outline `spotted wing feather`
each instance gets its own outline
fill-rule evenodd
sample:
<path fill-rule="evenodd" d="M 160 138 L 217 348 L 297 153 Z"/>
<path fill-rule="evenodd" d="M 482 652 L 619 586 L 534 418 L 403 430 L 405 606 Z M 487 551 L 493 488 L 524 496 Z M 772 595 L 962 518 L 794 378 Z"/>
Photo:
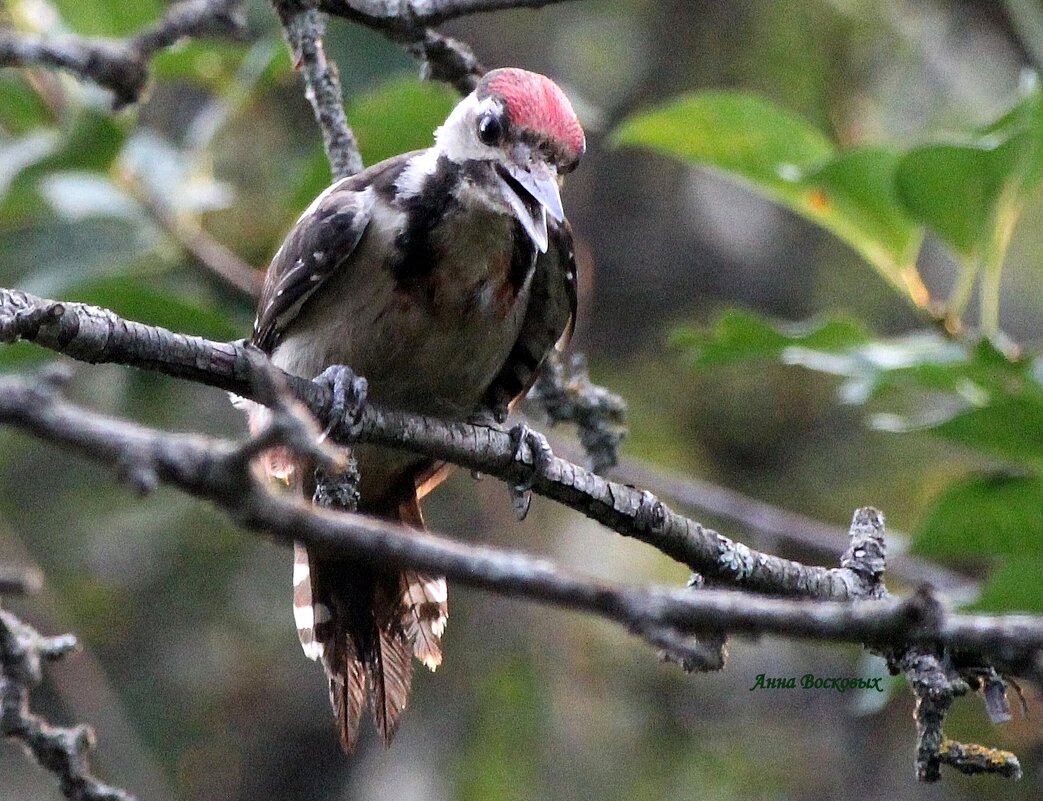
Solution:
<path fill-rule="evenodd" d="M 322 193 L 300 217 L 275 256 L 267 271 L 253 331 L 253 344 L 270 353 L 278 343 L 282 334 L 314 292 L 338 269 L 350 268 L 348 262 L 362 238 L 370 221 L 376 196 L 372 187 L 393 178 L 416 153 L 406 153 L 334 183 Z"/>

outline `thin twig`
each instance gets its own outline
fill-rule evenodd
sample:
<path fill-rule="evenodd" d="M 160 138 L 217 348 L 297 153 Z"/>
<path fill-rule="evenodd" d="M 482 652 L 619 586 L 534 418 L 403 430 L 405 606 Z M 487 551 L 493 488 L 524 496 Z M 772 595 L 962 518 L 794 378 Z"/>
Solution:
<path fill-rule="evenodd" d="M 585 359 L 580 354 L 573 354 L 567 364 L 559 352 L 553 351 L 549 354 L 527 398 L 539 406 L 552 424 L 566 422 L 575 423 L 580 442 L 587 455 L 589 470 L 600 475 L 618 463 L 618 447 L 627 432 L 624 423 L 626 403 L 620 396 L 590 381 Z"/>
<path fill-rule="evenodd" d="M 133 796 L 123 790 L 106 785 L 91 775 L 86 753 L 94 746 L 94 734 L 88 726 L 62 727 L 53 726 L 30 710 L 29 691 L 43 680 L 42 664 L 63 658 L 77 647 L 76 639 L 70 635 L 58 637 L 44 637 L 6 611 L 0 609 L 0 733 L 7 738 L 20 741 L 39 763 L 58 777 L 62 794 L 74 801 L 133 801 Z"/>
<path fill-rule="evenodd" d="M 237 0 L 186 0 L 170 7 L 162 19 L 127 39 L 111 39 L 70 36 L 53 37 L 17 32 L 11 29 L 0 29 L 0 67 L 18 66 L 23 67 L 40 66 L 67 70 L 112 91 L 116 109 L 139 101 L 149 78 L 148 61 L 157 51 L 187 37 L 216 36 L 242 36 L 245 32 L 245 21 Z"/>
<path fill-rule="evenodd" d="M 356 139 L 346 119 L 337 66 L 326 58 L 323 43 L 325 19 L 316 6 L 315 0 L 275 0 L 274 4 L 282 22 L 295 67 L 302 73 L 305 85 L 305 94 L 312 106 L 316 120 L 322 132 L 324 144 L 334 180 L 346 177 L 361 171 L 363 164 Z"/>

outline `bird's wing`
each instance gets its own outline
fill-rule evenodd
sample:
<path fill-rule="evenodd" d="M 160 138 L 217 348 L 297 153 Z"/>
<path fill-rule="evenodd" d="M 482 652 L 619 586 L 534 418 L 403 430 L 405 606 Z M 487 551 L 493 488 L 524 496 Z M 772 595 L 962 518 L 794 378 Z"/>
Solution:
<path fill-rule="evenodd" d="M 394 179 L 416 151 L 386 160 L 358 174 L 337 181 L 324 191 L 300 217 L 274 257 L 267 271 L 257 311 L 252 340 L 259 348 L 270 353 L 278 343 L 283 333 L 316 290 L 336 271 L 348 262 L 369 224 L 376 195 L 374 187 Z"/>
<path fill-rule="evenodd" d="M 575 324 L 577 301 L 577 270 L 571 226 L 567 221 L 549 226 L 549 245 L 547 253 L 538 255 L 530 287 L 530 298 L 520 334 L 504 365 L 486 392 L 485 405 L 492 410 L 511 406 L 526 393 L 534 381 L 548 353 L 554 348 L 564 349 L 571 337 Z"/>

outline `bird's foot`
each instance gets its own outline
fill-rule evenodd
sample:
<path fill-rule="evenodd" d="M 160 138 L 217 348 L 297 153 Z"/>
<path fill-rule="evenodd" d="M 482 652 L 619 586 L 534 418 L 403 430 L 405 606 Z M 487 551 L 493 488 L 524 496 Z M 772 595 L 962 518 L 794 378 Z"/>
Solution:
<path fill-rule="evenodd" d="M 513 448 L 513 460 L 526 466 L 528 470 L 526 477 L 519 483 L 511 488 L 514 510 L 519 520 L 524 520 L 528 513 L 531 503 L 531 490 L 537 478 L 546 474 L 553 462 L 554 454 L 545 436 L 523 423 L 510 428 L 509 434 Z M 524 446 L 529 448 L 533 461 L 531 467 L 522 460 Z"/>
<path fill-rule="evenodd" d="M 365 378 L 357 375 L 349 368 L 343 365 L 330 365 L 314 381 L 330 390 L 332 398 L 328 411 L 328 424 L 324 432 L 323 438 L 338 431 L 348 430 L 360 419 L 368 394 L 368 384 Z"/>

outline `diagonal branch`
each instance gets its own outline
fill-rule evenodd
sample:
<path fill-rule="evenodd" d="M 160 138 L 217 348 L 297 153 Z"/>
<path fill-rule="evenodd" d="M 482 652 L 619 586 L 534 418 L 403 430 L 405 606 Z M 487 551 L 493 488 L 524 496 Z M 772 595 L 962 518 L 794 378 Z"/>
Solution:
<path fill-rule="evenodd" d="M 245 23 L 237 0 L 186 0 L 170 7 L 162 19 L 125 40 L 68 36 L 56 37 L 35 35 L 0 28 L 0 67 L 19 66 L 23 67 L 40 66 L 67 70 L 83 78 L 112 91 L 117 110 L 140 99 L 149 78 L 148 62 L 152 55 L 186 37 L 244 35 Z"/>
<path fill-rule="evenodd" d="M 625 459 L 612 472 L 622 483 L 655 487 L 663 494 L 687 509 L 696 509 L 737 524 L 769 544 L 782 540 L 825 554 L 835 554 L 844 541 L 845 530 L 839 526 L 823 522 L 803 514 L 793 512 L 720 485 L 631 457 Z M 903 534 L 890 529 L 887 542 L 891 548 L 887 563 L 888 573 L 914 585 L 927 584 L 945 592 L 946 596 L 955 601 L 965 602 L 975 599 L 980 589 L 976 582 L 962 574 L 901 550 L 895 554 L 894 544 L 902 545 Z"/>
<path fill-rule="evenodd" d="M 457 542 L 363 515 L 322 510 L 294 496 L 273 492 L 251 469 L 250 460 L 259 450 L 279 441 L 291 447 L 315 447 L 301 442 L 302 427 L 284 422 L 241 444 L 201 435 L 168 433 L 87 411 L 59 396 L 60 380 L 51 374 L 35 381 L 15 376 L 0 378 L 0 424 L 17 427 L 115 470 L 138 489 L 165 483 L 218 506 L 243 527 L 287 543 L 299 541 L 316 550 L 388 569 L 415 569 L 444 575 L 463 585 L 597 615 L 624 625 L 657 643 L 664 629 L 686 634 L 727 631 L 747 635 L 773 634 L 826 641 L 867 643 L 880 648 L 919 643 L 978 652 L 1017 672 L 1032 670 L 1036 654 L 1043 648 L 1043 617 L 967 615 L 948 613 L 931 597 L 919 594 L 904 600 L 889 598 L 854 603 L 765 598 L 724 590 L 689 591 L 661 586 L 629 587 L 582 578 L 525 553 Z M 859 555 L 866 546 L 866 521 L 878 521 L 880 513 L 866 508 L 855 513 L 850 553 Z M 292 407 L 283 406 L 275 416 L 294 414 Z"/>
<path fill-rule="evenodd" d="M 553 457 L 546 468 L 533 476 L 533 455 L 526 445 L 518 451 L 508 432 L 496 427 L 438 419 L 366 405 L 358 420 L 345 420 L 340 427 L 350 441 L 368 442 L 418 453 L 496 477 L 514 486 L 532 477 L 533 491 L 578 511 L 621 534 L 645 542 L 710 579 L 763 593 L 841 600 L 865 597 L 865 580 L 852 569 L 810 566 L 758 552 L 675 512 L 649 492 L 607 480 L 563 459 Z M 217 343 L 122 319 L 109 311 L 83 304 L 48 301 L 20 291 L 0 289 L 0 341 L 28 340 L 81 361 L 117 363 L 156 371 L 215 387 L 265 403 L 256 390 L 257 368 L 243 343 Z M 331 400 L 329 391 L 306 379 L 281 373 L 281 380 L 311 412 L 326 424 Z"/>
<path fill-rule="evenodd" d="M 904 601 L 888 598 L 855 604 L 762 598 L 722 589 L 692 591 L 661 586 L 629 587 L 595 581 L 569 574 L 548 561 L 520 553 L 458 542 L 362 515 L 325 511 L 288 494 L 272 492 L 250 469 L 250 458 L 277 441 L 298 448 L 302 429 L 283 420 L 257 438 L 240 443 L 199 435 L 166 433 L 88 411 L 68 401 L 57 393 L 63 380 L 51 374 L 34 381 L 18 377 L 0 378 L 0 422 L 60 445 L 98 464 L 116 465 L 120 475 L 138 489 L 166 483 L 219 506 L 243 527 L 288 543 L 297 540 L 318 551 L 388 568 L 412 568 L 443 575 L 465 585 L 600 615 L 641 634 L 669 629 L 684 634 L 726 631 L 750 635 L 773 634 L 830 641 L 867 642 L 875 647 L 902 646 L 915 642 L 982 652 L 1011 667 L 1028 670 L 1031 658 L 1043 648 L 1043 617 L 948 614 L 935 600 L 916 595 Z M 855 514 L 851 554 L 865 549 L 865 523 L 879 515 L 868 508 Z M 275 416 L 294 414 L 292 407 L 283 407 Z"/>
<path fill-rule="evenodd" d="M 841 568 L 859 588 L 850 597 L 863 603 L 814 602 L 762 597 L 722 590 L 685 591 L 657 586 L 630 588 L 581 578 L 525 554 L 454 542 L 355 514 L 330 512 L 269 489 L 252 470 L 251 461 L 261 450 L 280 445 L 302 452 L 335 469 L 336 454 L 314 442 L 318 429 L 287 399 L 280 374 L 253 350 L 244 352 L 242 361 L 251 368 L 251 396 L 274 409 L 272 425 L 241 445 L 203 436 L 161 432 L 85 411 L 58 396 L 64 377 L 54 371 L 34 383 L 15 377 L 0 379 L 0 423 L 19 427 L 115 469 L 140 492 L 164 482 L 217 505 L 245 528 L 384 569 L 411 568 L 443 575 L 462 584 L 597 615 L 623 625 L 689 667 L 706 669 L 718 666 L 724 652 L 711 646 L 725 633 L 767 634 L 861 644 L 896 655 L 889 663 L 909 674 L 918 698 L 918 772 L 925 781 L 937 780 L 939 764 L 949 764 L 964 772 L 995 772 L 1016 778 L 1021 768 L 1013 754 L 943 739 L 940 725 L 952 698 L 948 687 L 964 686 L 959 672 L 938 692 L 931 683 L 930 667 L 941 652 L 976 655 L 976 665 L 990 664 L 1010 675 L 1039 677 L 1043 635 L 1043 618 L 1023 616 L 968 616 L 951 614 L 926 592 L 901 601 L 888 595 L 882 583 L 884 568 L 883 522 L 880 513 L 868 508 L 856 511 Z M 42 332 L 48 315 L 31 312 L 25 316 Z M 0 333 L 10 332 L 14 325 L 0 325 Z M 706 645 L 690 639 L 704 634 Z"/>

